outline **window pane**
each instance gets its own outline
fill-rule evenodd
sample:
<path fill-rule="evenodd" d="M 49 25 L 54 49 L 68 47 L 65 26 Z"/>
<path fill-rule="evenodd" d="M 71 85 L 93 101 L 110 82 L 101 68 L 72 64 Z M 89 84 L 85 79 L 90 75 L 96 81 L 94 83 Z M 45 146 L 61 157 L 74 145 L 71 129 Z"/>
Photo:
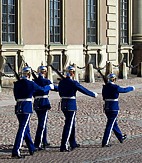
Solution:
<path fill-rule="evenodd" d="M 15 32 L 15 25 L 14 24 L 10 24 L 8 27 L 8 32 L 10 33 L 11 32 Z"/>
<path fill-rule="evenodd" d="M 59 27 L 55 27 L 55 33 L 60 33 L 60 28 Z"/>
<path fill-rule="evenodd" d="M 55 42 L 59 42 L 60 38 L 60 36 L 59 35 L 55 35 Z"/>
<path fill-rule="evenodd" d="M 2 11 L 4 13 L 2 14 L 7 13 L 7 6 L 3 5 Z"/>
<path fill-rule="evenodd" d="M 2 39 L 3 41 L 7 41 L 7 34 L 6 33 L 2 33 Z"/>
<path fill-rule="evenodd" d="M 8 13 L 10 14 L 14 14 L 15 12 L 15 7 L 13 6 L 8 6 Z"/>
<path fill-rule="evenodd" d="M 14 42 L 15 38 L 15 34 L 14 33 L 10 33 L 9 36 L 9 42 Z"/>
<path fill-rule="evenodd" d="M 50 33 L 50 42 L 54 42 L 53 34 L 52 36 Z"/>
<path fill-rule="evenodd" d="M 54 31 L 53 33 L 54 28 L 51 26 L 50 29 L 50 34 L 53 35 Z"/>
<path fill-rule="evenodd" d="M 90 36 L 90 42 L 95 42 L 95 37 L 94 36 Z"/>
<path fill-rule="evenodd" d="M 7 25 L 3 24 L 2 27 L 2 32 L 6 33 L 7 31 Z"/>
<path fill-rule="evenodd" d="M 92 28 L 90 31 L 91 36 L 92 35 L 96 35 L 94 34 L 96 33 L 95 28 Z"/>
<path fill-rule="evenodd" d="M 8 4 L 14 5 L 15 4 L 15 0 L 8 0 Z"/>
<path fill-rule="evenodd" d="M 7 2 L 7 0 L 2 0 L 2 4 L 6 4 Z"/>
<path fill-rule="evenodd" d="M 2 21 L 4 23 L 8 22 L 7 21 L 7 15 L 3 14 Z"/>
<path fill-rule="evenodd" d="M 15 23 L 15 16 L 13 15 L 9 15 L 9 20 L 8 18 L 9 23 Z"/>

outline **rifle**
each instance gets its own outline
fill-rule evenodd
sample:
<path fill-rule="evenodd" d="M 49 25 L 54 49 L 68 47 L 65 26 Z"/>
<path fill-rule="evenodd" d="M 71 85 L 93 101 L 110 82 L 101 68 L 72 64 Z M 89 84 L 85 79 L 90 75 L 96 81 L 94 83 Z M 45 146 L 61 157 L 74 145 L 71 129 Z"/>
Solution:
<path fill-rule="evenodd" d="M 20 78 L 18 74 L 12 67 L 10 63 L 7 63 L 7 64 L 9 67 L 13 72 L 17 80 L 20 80 Z"/>
<path fill-rule="evenodd" d="M 52 69 L 54 71 L 63 79 L 67 78 L 64 76 L 56 69 L 51 65 L 49 65 Z"/>
<path fill-rule="evenodd" d="M 97 69 L 100 74 L 102 77 L 105 84 L 107 84 L 108 80 L 107 79 L 105 76 L 106 75 L 103 75 L 100 69 Z"/>

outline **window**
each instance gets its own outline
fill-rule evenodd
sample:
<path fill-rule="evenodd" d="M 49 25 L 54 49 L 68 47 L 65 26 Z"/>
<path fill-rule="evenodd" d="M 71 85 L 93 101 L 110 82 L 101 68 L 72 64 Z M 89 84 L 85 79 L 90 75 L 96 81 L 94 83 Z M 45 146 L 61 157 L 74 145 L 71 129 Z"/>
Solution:
<path fill-rule="evenodd" d="M 17 5 L 16 0 L 2 0 L 2 42 L 5 43 L 15 43 L 17 42 L 16 37 L 17 30 L 15 29 L 17 28 L 16 25 L 16 15 L 17 17 L 16 11 L 16 7 Z"/>
<path fill-rule="evenodd" d="M 61 70 L 60 64 L 61 66 L 60 60 L 61 62 L 61 56 L 59 55 L 54 55 L 53 64 L 52 62 L 53 67 L 57 69 L 57 70 Z"/>
<path fill-rule="evenodd" d="M 86 16 L 86 21 L 87 29 L 86 33 L 87 35 L 86 40 L 87 38 L 87 43 L 93 43 L 91 42 L 96 43 L 97 43 L 97 0 L 88 0 L 86 1 L 87 5 L 86 3 L 87 6 L 86 13 L 87 11 Z"/>
<path fill-rule="evenodd" d="M 128 42 L 128 0 L 120 0 L 120 44 L 127 44 Z"/>
<path fill-rule="evenodd" d="M 50 43 L 62 43 L 62 4 L 61 0 L 50 0 Z"/>
<path fill-rule="evenodd" d="M 7 59 L 6 62 L 7 63 L 10 63 L 13 69 L 15 69 L 15 56 L 7 56 L 6 59 Z M 5 64 L 4 71 L 4 73 L 9 74 L 13 73 L 13 72 L 9 67 L 7 64 Z"/>

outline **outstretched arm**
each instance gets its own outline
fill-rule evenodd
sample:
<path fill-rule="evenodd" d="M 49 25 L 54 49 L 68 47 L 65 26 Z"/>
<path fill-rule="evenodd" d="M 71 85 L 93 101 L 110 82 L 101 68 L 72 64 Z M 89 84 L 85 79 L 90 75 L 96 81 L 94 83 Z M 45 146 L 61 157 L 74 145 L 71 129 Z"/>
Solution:
<path fill-rule="evenodd" d="M 99 95 L 95 92 L 93 92 L 89 90 L 81 85 L 76 81 L 75 82 L 75 86 L 76 86 L 78 91 L 86 95 L 93 97 L 97 97 Z"/>
<path fill-rule="evenodd" d="M 126 93 L 132 91 L 136 90 L 135 89 L 135 87 L 133 86 L 125 87 L 125 88 L 118 86 L 118 89 L 117 89 L 119 93 Z"/>

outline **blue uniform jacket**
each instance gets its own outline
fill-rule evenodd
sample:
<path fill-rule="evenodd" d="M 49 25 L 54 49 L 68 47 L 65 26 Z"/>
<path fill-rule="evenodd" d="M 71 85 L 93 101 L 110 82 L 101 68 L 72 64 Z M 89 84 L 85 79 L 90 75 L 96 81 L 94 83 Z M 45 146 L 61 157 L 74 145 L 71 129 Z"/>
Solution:
<path fill-rule="evenodd" d="M 104 109 L 107 110 L 111 110 L 109 111 L 113 110 L 116 111 L 114 110 L 118 111 L 119 109 L 119 103 L 118 101 L 119 93 L 126 93 L 134 90 L 134 88 L 130 86 L 129 87 L 125 87 L 125 88 L 119 86 L 111 82 L 109 82 L 105 85 L 103 85 L 102 94 L 104 102 L 105 100 L 105 105 Z"/>
<path fill-rule="evenodd" d="M 25 79 L 21 79 L 21 80 L 14 82 L 14 95 L 15 99 L 17 102 L 15 108 L 15 113 L 18 114 L 32 113 L 32 101 L 30 101 L 28 100 L 32 98 L 34 92 L 38 90 L 47 91 L 49 91 L 51 89 L 48 85 L 44 87 L 38 86 L 35 82 Z M 18 101 L 19 99 L 19 103 Z"/>
<path fill-rule="evenodd" d="M 34 109 L 37 110 L 45 109 L 49 110 L 51 108 L 50 103 L 48 97 L 47 97 L 43 95 L 47 95 L 49 94 L 49 90 L 45 92 L 41 90 L 39 90 L 34 93 L 34 97 L 41 97 L 39 98 L 35 98 L 34 101 Z M 43 76 L 39 74 L 38 78 L 34 80 L 36 84 L 38 84 L 40 86 L 50 85 L 51 83 L 51 81 L 45 78 L 43 78 Z M 58 87 L 54 85 L 54 91 L 58 91 Z M 46 98 L 41 98 L 44 97 Z"/>
<path fill-rule="evenodd" d="M 87 89 L 85 88 L 76 81 L 72 80 L 68 77 L 64 79 L 59 82 L 58 88 L 59 94 L 62 100 L 61 101 L 61 109 L 64 111 L 75 111 L 77 110 L 76 99 L 76 92 L 78 91 L 86 95 L 90 96 L 95 97 L 95 94 Z"/>

